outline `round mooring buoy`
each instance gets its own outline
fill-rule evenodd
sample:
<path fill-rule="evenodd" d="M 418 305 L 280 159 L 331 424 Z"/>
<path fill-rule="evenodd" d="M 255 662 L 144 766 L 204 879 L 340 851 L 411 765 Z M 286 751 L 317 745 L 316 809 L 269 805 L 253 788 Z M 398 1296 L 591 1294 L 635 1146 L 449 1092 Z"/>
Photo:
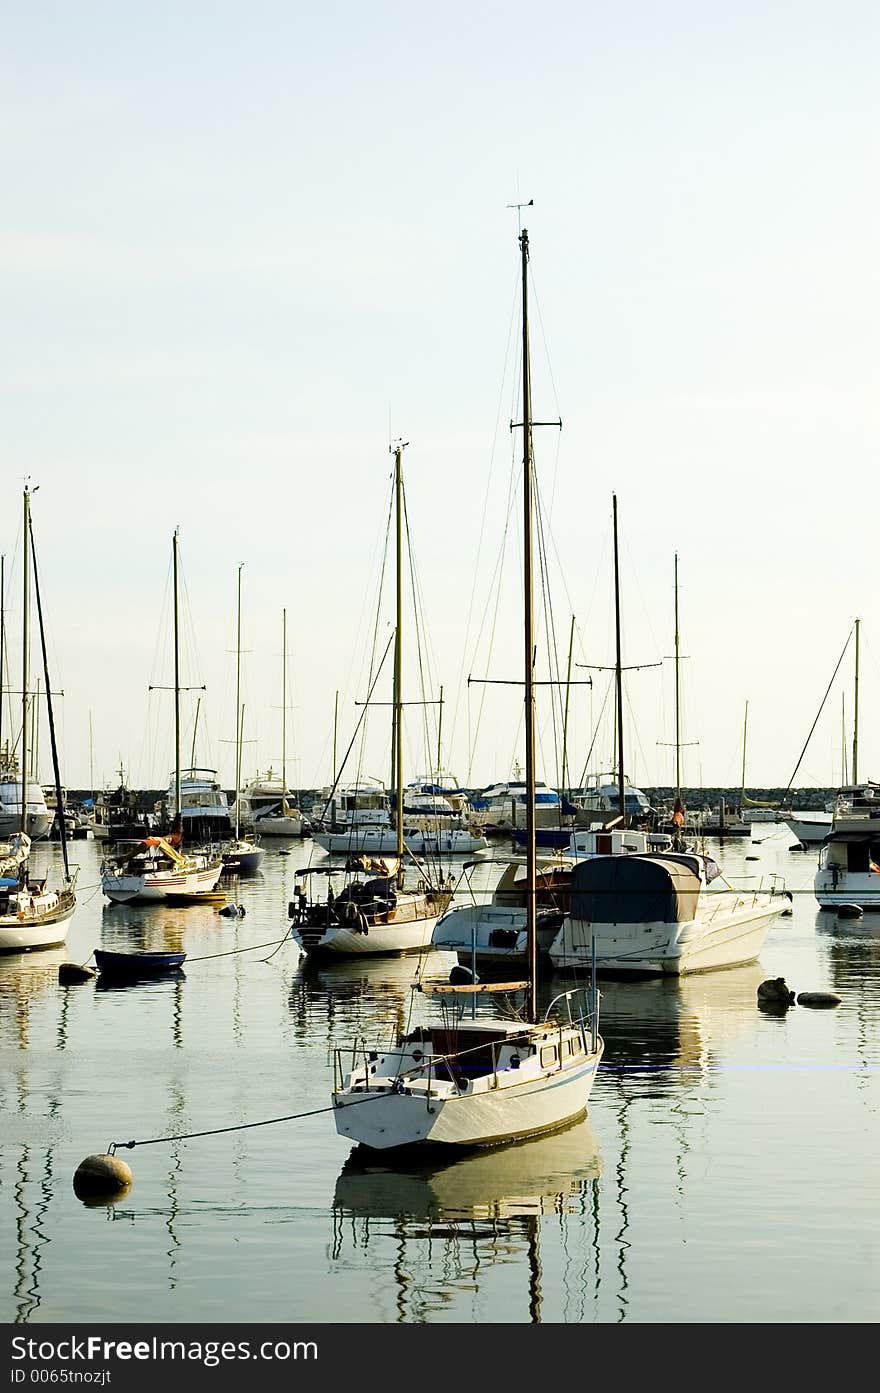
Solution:
<path fill-rule="evenodd" d="M 800 992 L 797 997 L 797 1004 L 809 1007 L 833 1007 L 840 1004 L 842 998 L 831 992 L 808 992 Z"/>
<path fill-rule="evenodd" d="M 133 1172 L 127 1164 L 115 1155 L 104 1153 L 86 1157 L 77 1168 L 73 1180 L 73 1188 L 78 1198 L 85 1200 L 118 1195 L 129 1189 L 133 1181 Z"/>
<path fill-rule="evenodd" d="M 88 981 L 96 977 L 96 970 L 71 962 L 60 963 L 58 974 L 58 980 L 60 985 L 76 984 Z"/>
<path fill-rule="evenodd" d="M 840 918 L 861 918 L 863 913 L 862 909 L 859 905 L 853 904 L 842 904 L 838 906 L 837 915 Z"/>

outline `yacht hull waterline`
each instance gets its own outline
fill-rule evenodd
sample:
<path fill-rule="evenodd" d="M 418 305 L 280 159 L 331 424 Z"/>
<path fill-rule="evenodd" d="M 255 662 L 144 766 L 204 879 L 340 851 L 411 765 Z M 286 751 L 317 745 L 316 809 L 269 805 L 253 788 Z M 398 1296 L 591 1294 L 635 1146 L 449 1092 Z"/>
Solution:
<path fill-rule="evenodd" d="M 339 1134 L 377 1151 L 427 1144 L 458 1148 L 495 1146 L 556 1130 L 585 1113 L 603 1048 L 601 1038 L 577 1066 L 559 1069 L 536 1069 L 528 1079 L 520 1077 L 521 1067 L 498 1068 L 496 1074 L 464 1084 L 465 1092 L 457 1092 L 455 1084 L 445 1084 L 422 1073 L 399 1088 L 400 1073 L 389 1079 L 386 1092 L 368 1091 L 354 1073 L 333 1096 L 335 1125 Z M 559 1032 L 554 1025 L 536 1036 L 538 1051 L 542 1040 L 553 1041 Z"/>

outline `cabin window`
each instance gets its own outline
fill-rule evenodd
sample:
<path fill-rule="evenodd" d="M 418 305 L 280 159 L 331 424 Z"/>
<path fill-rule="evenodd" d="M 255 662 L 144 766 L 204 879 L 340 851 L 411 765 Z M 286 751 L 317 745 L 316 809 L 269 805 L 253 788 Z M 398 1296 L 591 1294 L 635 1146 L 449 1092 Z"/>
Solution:
<path fill-rule="evenodd" d="M 540 1063 L 542 1067 L 549 1067 L 557 1062 L 557 1046 L 553 1044 L 541 1047 L 540 1058 Z"/>
<path fill-rule="evenodd" d="M 868 873 L 870 866 L 869 845 L 865 842 L 847 843 L 847 867 L 848 871 Z"/>

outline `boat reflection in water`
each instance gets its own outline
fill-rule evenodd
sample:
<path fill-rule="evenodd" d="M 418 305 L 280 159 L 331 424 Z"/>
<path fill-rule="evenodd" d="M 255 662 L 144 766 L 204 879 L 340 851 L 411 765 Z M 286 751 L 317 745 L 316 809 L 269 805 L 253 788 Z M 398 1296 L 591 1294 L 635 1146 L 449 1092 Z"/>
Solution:
<path fill-rule="evenodd" d="M 661 977 L 645 980 L 606 980 L 601 988 L 603 1032 L 608 1048 L 608 1061 L 603 1067 L 608 1076 L 651 1074 L 658 1089 L 677 1088 L 693 1070 L 698 1076 L 720 1062 L 726 1045 L 755 1025 L 757 1002 L 757 987 L 768 975 L 758 962 L 716 972 L 693 974 L 681 978 Z"/>
<path fill-rule="evenodd" d="M 412 1322 L 444 1315 L 455 1319 L 457 1302 L 500 1276 L 496 1266 L 527 1267 L 528 1320 L 541 1322 L 542 1272 L 539 1246 L 542 1221 L 561 1215 L 584 1215 L 584 1242 L 577 1287 L 583 1297 L 595 1288 L 598 1263 L 595 1235 L 596 1184 L 602 1171 L 598 1144 L 589 1120 L 585 1117 L 560 1131 L 533 1140 L 472 1152 L 445 1163 L 420 1151 L 386 1165 L 378 1152 L 355 1146 L 337 1179 L 333 1203 L 333 1258 L 342 1263 L 365 1260 L 372 1269 L 391 1267 L 393 1273 L 397 1321 Z M 523 1320 L 527 1312 L 516 1305 L 516 1287 L 507 1319 Z"/>

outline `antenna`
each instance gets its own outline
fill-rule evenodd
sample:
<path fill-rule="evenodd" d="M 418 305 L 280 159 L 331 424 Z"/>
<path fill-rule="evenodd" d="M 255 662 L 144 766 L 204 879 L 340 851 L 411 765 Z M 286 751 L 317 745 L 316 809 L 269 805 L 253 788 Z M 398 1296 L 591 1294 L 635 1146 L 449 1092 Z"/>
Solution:
<path fill-rule="evenodd" d="M 518 213 L 518 230 L 521 235 L 522 231 L 522 225 L 521 210 L 524 208 L 534 206 L 534 199 L 531 199 L 526 202 L 521 202 L 507 205 L 507 208 L 512 209 L 516 209 Z"/>

